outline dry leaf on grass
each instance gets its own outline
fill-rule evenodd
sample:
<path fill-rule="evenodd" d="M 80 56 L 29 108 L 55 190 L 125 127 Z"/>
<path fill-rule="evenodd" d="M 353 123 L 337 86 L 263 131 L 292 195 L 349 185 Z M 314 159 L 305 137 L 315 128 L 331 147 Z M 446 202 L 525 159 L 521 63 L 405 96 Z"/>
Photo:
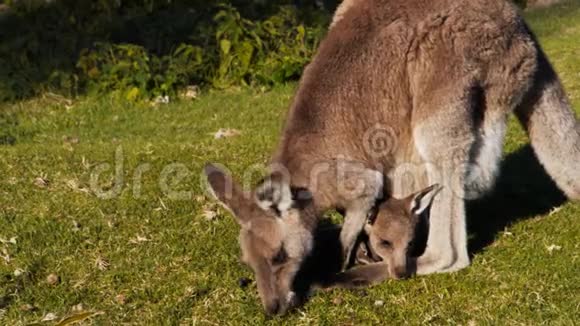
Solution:
<path fill-rule="evenodd" d="M 84 311 L 84 307 L 82 303 L 79 303 L 79 304 L 72 306 L 71 309 L 72 312 L 80 312 Z"/>
<path fill-rule="evenodd" d="M 562 249 L 562 247 L 558 245 L 552 244 L 548 246 L 546 246 L 547 251 L 551 254 L 554 251 L 558 251 Z"/>
<path fill-rule="evenodd" d="M 17 242 L 17 237 L 15 236 L 9 239 L 1 238 L 0 236 L 0 243 L 5 244 L 9 244 L 7 243 L 14 244 L 14 246 Z"/>
<path fill-rule="evenodd" d="M 110 264 L 107 260 L 100 256 L 98 256 L 95 260 L 95 265 L 97 268 L 98 269 L 102 271 L 106 271 L 109 268 Z"/>
<path fill-rule="evenodd" d="M 509 231 L 505 230 L 504 230 L 502 234 L 506 236 L 513 236 L 513 233 Z"/>
<path fill-rule="evenodd" d="M 20 311 L 27 312 L 35 311 L 38 308 L 33 305 L 29 304 L 24 304 L 20 306 Z"/>
<path fill-rule="evenodd" d="M 217 214 L 215 205 L 213 204 L 207 204 L 203 206 L 202 211 L 202 215 L 206 220 L 210 221 L 216 218 L 218 214 Z"/>
<path fill-rule="evenodd" d="M 168 209 L 168 208 L 164 202 L 161 198 L 159 198 L 160 206 L 153 209 L 155 211 L 169 210 Z"/>
<path fill-rule="evenodd" d="M 165 210 L 169 210 L 168 209 L 166 205 L 160 197 L 159 199 L 161 207 Z"/>
<path fill-rule="evenodd" d="M 180 94 L 182 96 L 181 97 L 189 99 L 196 99 L 199 95 L 200 90 L 199 86 L 195 85 L 189 85 L 191 86 L 187 86 L 184 91 Z"/>
<path fill-rule="evenodd" d="M 70 136 L 63 136 L 63 142 L 67 144 L 77 144 L 79 143 L 79 139 L 78 137 Z"/>
<path fill-rule="evenodd" d="M 86 193 L 90 193 L 90 190 L 86 188 L 80 186 L 78 180 L 71 179 L 66 181 L 66 184 L 71 190 Z"/>
<path fill-rule="evenodd" d="M 73 227 L 70 229 L 74 232 L 77 232 L 81 230 L 81 226 L 80 223 L 75 220 L 72 221 Z"/>
<path fill-rule="evenodd" d="M 37 177 L 36 179 L 35 177 L 34 184 L 37 186 L 41 188 L 45 188 L 49 186 L 50 183 L 49 180 L 44 177 Z"/>
<path fill-rule="evenodd" d="M 143 242 L 147 242 L 151 240 L 145 237 L 140 235 L 136 235 L 136 237 L 129 240 L 130 243 L 135 244 L 141 243 Z"/>
<path fill-rule="evenodd" d="M 48 275 L 46 279 L 47 284 L 52 285 L 56 285 L 60 283 L 60 277 L 57 275 L 53 273 L 52 273 Z"/>
<path fill-rule="evenodd" d="M 88 159 L 84 156 L 82 156 L 81 159 L 81 164 L 85 170 L 89 170 L 91 168 L 91 164 Z"/>
<path fill-rule="evenodd" d="M 559 207 L 555 207 L 550 210 L 549 215 L 549 216 L 553 216 L 552 215 L 557 213 L 564 207 L 560 206 Z"/>
<path fill-rule="evenodd" d="M 218 139 L 232 137 L 236 136 L 241 135 L 241 132 L 239 130 L 235 129 L 223 128 L 221 128 L 213 135 L 215 139 Z"/>
<path fill-rule="evenodd" d="M 42 322 L 49 321 L 53 321 L 57 319 L 59 317 L 56 314 L 52 313 L 47 313 L 41 320 Z"/>
<path fill-rule="evenodd" d="M 170 100 L 169 96 L 165 95 L 166 96 L 159 96 L 152 101 L 151 105 L 155 106 L 156 105 L 163 104 L 167 104 L 171 101 Z"/>
<path fill-rule="evenodd" d="M 115 302 L 116 302 L 120 305 L 122 305 L 126 304 L 126 296 L 123 294 L 117 294 L 119 295 L 115 296 Z"/>
<path fill-rule="evenodd" d="M 3 248 L 2 251 L 1 255 L 0 253 L 0 258 L 3 258 L 6 264 L 10 263 L 11 259 L 10 255 L 9 254 L 5 248 Z"/>

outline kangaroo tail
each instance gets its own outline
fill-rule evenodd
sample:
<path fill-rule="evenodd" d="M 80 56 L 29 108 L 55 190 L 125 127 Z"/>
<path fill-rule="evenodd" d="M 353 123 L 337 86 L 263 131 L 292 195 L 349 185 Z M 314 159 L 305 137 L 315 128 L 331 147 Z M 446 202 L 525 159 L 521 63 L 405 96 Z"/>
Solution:
<path fill-rule="evenodd" d="M 553 68 L 540 49 L 538 60 L 538 68 L 534 78 L 534 84 L 515 112 L 519 120 L 526 130 L 537 158 L 560 189 L 571 199 L 580 200 L 580 125 L 568 100 L 561 84 Z"/>

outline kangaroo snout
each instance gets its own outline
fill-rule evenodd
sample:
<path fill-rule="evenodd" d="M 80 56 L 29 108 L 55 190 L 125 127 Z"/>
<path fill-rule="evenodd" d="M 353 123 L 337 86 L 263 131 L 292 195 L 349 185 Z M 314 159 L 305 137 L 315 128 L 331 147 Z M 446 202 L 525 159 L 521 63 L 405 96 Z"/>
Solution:
<path fill-rule="evenodd" d="M 300 301 L 297 295 L 291 290 L 289 293 L 283 296 L 276 298 L 267 299 L 262 302 L 264 308 L 267 315 L 272 316 L 285 314 L 287 312 L 298 305 L 299 305 Z"/>
<path fill-rule="evenodd" d="M 278 314 L 282 312 L 281 310 L 282 306 L 281 303 L 279 299 L 275 299 L 265 304 L 265 309 L 266 313 L 270 316 L 273 316 Z"/>
<path fill-rule="evenodd" d="M 406 266 L 397 266 L 395 267 L 394 267 L 391 273 L 392 278 L 398 280 L 405 279 L 409 278 L 409 274 Z"/>
<path fill-rule="evenodd" d="M 292 292 L 285 298 L 280 298 L 272 299 L 264 303 L 264 308 L 267 315 L 272 316 L 285 314 L 286 312 L 290 310 L 298 304 L 298 300 L 295 297 L 294 293 Z"/>

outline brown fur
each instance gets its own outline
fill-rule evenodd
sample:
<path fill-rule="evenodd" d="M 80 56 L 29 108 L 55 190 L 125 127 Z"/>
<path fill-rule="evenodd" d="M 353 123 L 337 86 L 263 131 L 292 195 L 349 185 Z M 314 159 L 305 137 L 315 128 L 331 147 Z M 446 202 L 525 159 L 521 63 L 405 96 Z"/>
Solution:
<path fill-rule="evenodd" d="M 369 221 L 365 228 L 365 232 L 368 240 L 360 243 L 357 249 L 356 261 L 359 266 L 338 274 L 329 282 L 328 287 L 354 288 L 378 283 L 388 278 L 397 279 L 407 278 L 411 274 L 413 269 L 412 244 L 415 239 L 415 231 L 421 218 L 427 218 L 432 201 L 442 188 L 438 185 L 434 185 L 402 199 L 390 198 L 379 206 L 376 216 Z"/>
<path fill-rule="evenodd" d="M 377 200 L 386 194 L 403 197 L 436 182 L 446 186 L 433 204 L 427 247 L 424 254 L 417 260 L 417 273 L 423 274 L 458 270 L 468 265 L 464 199 L 480 195 L 494 185 L 508 114 L 515 111 L 527 129 L 540 161 L 564 192 L 572 198 L 580 198 L 580 169 L 575 168 L 580 160 L 580 129 L 555 73 L 514 6 L 508 0 L 346 0 L 340 7 L 331 27 L 317 54 L 305 71 L 287 117 L 282 139 L 272 160 L 273 173 L 285 176 L 281 181 L 263 183 L 257 187 L 259 207 L 245 212 L 260 216 L 271 210 L 278 213 L 267 214 L 284 232 L 268 232 L 278 245 L 290 239 L 289 234 L 298 234 L 298 239 L 306 240 L 318 215 L 330 208 L 344 209 L 346 215 L 341 237 L 346 263 L 367 215 Z M 369 149 L 367 136 L 376 128 L 387 128 L 391 147 L 379 153 Z M 282 312 L 291 305 L 284 296 L 289 290 L 277 288 L 273 299 L 260 292 L 267 310 L 270 301 L 277 302 L 277 309 L 268 309 L 272 312 Z M 285 277 L 293 278 L 298 265 L 309 252 L 309 245 L 293 242 L 297 256 Z M 295 206 L 289 195 L 292 189 L 306 189 L 310 199 L 307 206 Z M 266 232 L 251 230 L 262 224 L 250 223 L 242 232 L 262 234 Z M 260 282 L 267 269 L 254 268 Z M 271 253 L 263 251 L 256 255 L 262 259 Z M 273 189 L 281 189 L 276 196 L 269 196 Z M 294 222 L 289 224 L 285 216 L 293 216 Z M 298 230 L 290 232 L 293 224 Z"/>

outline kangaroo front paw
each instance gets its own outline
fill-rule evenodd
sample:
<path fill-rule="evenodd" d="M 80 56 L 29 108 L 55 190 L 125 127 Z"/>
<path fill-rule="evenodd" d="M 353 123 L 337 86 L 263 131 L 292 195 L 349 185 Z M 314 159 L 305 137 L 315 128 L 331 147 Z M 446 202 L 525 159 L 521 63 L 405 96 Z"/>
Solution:
<path fill-rule="evenodd" d="M 356 263 L 359 248 L 356 248 L 358 252 L 355 252 L 355 243 L 351 244 L 353 245 L 347 245 L 343 247 L 343 261 L 341 271 L 343 272 L 347 270 L 353 263 L 353 262 Z"/>
<path fill-rule="evenodd" d="M 346 250 L 344 254 L 343 255 L 343 263 L 341 268 L 341 272 L 342 272 L 346 271 L 350 264 L 351 256 L 351 249 L 344 249 Z"/>

